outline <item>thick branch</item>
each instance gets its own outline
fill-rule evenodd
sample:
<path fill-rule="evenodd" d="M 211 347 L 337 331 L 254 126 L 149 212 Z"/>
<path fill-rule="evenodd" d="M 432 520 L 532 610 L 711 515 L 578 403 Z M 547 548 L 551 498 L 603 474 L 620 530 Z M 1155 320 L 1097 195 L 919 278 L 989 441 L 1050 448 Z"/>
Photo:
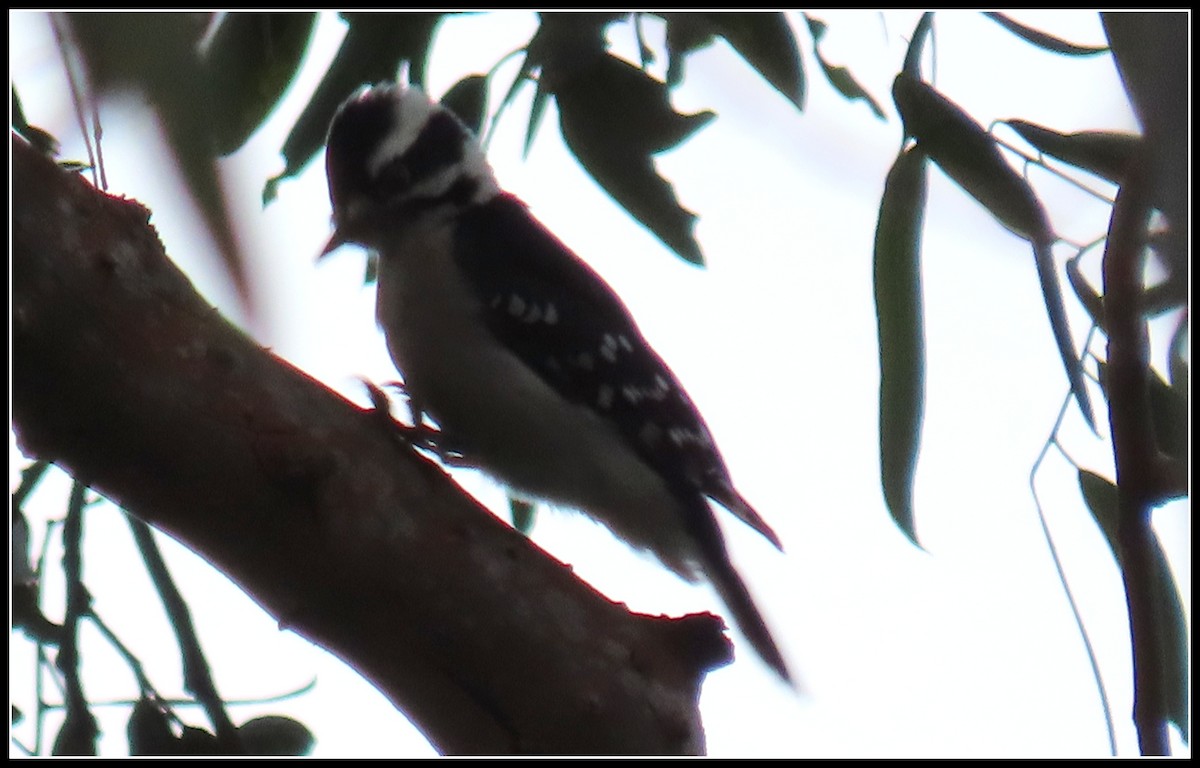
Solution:
<path fill-rule="evenodd" d="M 164 253 L 140 205 L 101 194 L 78 177 L 66 173 L 13 136 L 13 413 L 16 433 L 26 453 L 53 460 L 136 515 L 178 539 L 231 577 L 281 623 L 338 655 L 375 684 L 422 729 L 440 751 L 453 753 L 674 754 L 704 751 L 696 700 L 704 670 L 728 660 L 729 646 L 711 615 L 672 620 L 634 615 L 600 595 L 462 493 L 441 470 L 401 444 L 376 414 L 356 407 L 259 347 L 204 302 Z"/>

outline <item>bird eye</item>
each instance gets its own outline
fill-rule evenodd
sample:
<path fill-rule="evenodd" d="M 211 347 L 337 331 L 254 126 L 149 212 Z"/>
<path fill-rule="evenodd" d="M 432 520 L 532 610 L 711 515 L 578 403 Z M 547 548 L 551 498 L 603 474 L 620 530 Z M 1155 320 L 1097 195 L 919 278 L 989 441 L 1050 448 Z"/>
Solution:
<path fill-rule="evenodd" d="M 407 164 L 402 157 L 397 157 L 382 168 L 377 175 L 374 184 L 378 198 L 391 198 L 404 193 L 408 190 L 412 182 L 412 174 Z"/>

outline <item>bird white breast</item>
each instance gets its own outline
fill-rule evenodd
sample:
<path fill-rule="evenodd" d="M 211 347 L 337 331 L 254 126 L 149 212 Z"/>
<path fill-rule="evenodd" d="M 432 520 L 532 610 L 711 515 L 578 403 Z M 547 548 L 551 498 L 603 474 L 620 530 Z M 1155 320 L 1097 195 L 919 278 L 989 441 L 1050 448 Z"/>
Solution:
<path fill-rule="evenodd" d="M 388 255 L 379 261 L 377 317 L 387 333 L 388 348 L 416 405 L 433 416 L 454 448 L 494 478 L 524 494 L 586 512 L 636 548 L 653 550 L 667 566 L 687 579 L 694 579 L 694 549 L 679 520 L 679 505 L 660 476 L 640 459 L 614 427 L 585 407 L 563 400 L 534 372 L 494 340 L 479 315 L 484 309 L 458 275 L 452 260 L 452 228 L 447 224 L 411 229 L 388 243 Z"/>

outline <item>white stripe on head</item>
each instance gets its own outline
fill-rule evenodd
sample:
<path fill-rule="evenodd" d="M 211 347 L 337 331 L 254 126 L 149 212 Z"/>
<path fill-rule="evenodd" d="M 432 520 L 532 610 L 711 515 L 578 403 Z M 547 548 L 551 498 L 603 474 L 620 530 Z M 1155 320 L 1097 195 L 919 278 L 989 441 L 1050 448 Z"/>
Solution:
<path fill-rule="evenodd" d="M 368 171 L 373 176 L 379 174 L 392 160 L 405 154 L 415 143 L 431 117 L 438 112 L 448 112 L 447 108 L 432 101 L 419 86 L 390 85 L 377 87 L 386 89 L 388 97 L 393 100 L 393 127 L 368 161 Z M 421 182 L 409 193 L 412 198 L 438 198 L 447 192 L 460 178 L 472 178 L 478 183 L 471 202 L 484 203 L 499 193 L 500 189 L 486 156 L 475 137 L 467 130 L 468 135 L 463 144 L 463 154 L 458 163 Z"/>
<path fill-rule="evenodd" d="M 393 102 L 394 115 L 392 128 L 371 157 L 368 164 L 368 171 L 374 178 L 392 160 L 403 155 L 415 142 L 436 106 L 418 86 L 387 85 L 378 87 L 374 90 L 384 89 Z"/>

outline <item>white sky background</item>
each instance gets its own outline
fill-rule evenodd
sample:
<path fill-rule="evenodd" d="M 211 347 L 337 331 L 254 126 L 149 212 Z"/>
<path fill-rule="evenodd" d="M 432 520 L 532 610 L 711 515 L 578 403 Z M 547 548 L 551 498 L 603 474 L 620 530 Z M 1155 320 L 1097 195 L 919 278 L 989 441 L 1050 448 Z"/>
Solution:
<path fill-rule="evenodd" d="M 891 524 L 879 490 L 876 428 L 878 375 L 871 255 L 879 195 L 902 135 L 890 94 L 916 13 L 818 12 L 830 26 L 821 51 L 832 64 L 845 64 L 888 113 L 887 123 L 833 91 L 818 70 L 807 31 L 798 31 L 809 83 L 806 112 L 798 113 L 722 43 L 688 59 L 687 82 L 672 98 L 682 113 L 713 108 L 720 117 L 658 163 L 686 206 L 701 215 L 697 233 L 709 267 L 698 271 L 674 257 L 595 186 L 561 144 L 550 108 L 528 161 L 520 158 L 531 88 L 504 118 L 488 152 L 501 182 L 612 283 L 705 413 L 740 488 L 784 539 L 786 556 L 725 514 L 731 551 L 808 693 L 800 698 L 778 683 L 736 634 L 737 662 L 710 675 L 701 700 L 711 756 L 1082 757 L 1108 754 L 1104 720 L 1084 649 L 1041 533 L 1027 479 L 1068 388 L 1044 312 L 1029 250 L 932 168 L 924 244 L 928 403 L 916 498 L 920 552 Z M 357 376 L 386 381 L 395 375 L 374 321 L 374 289 L 362 286 L 363 255 L 347 248 L 317 267 L 312 262 L 331 230 L 323 167 L 316 162 L 264 211 L 258 203 L 264 181 L 283 167 L 277 151 L 343 33 L 332 17 L 321 25 L 303 78 L 268 125 L 228 163 L 227 188 L 241 221 L 260 295 L 261 321 L 249 330 L 262 344 L 357 402 L 366 404 Z M 233 708 L 235 722 L 266 712 L 294 715 L 318 735 L 317 757 L 432 755 L 430 745 L 377 692 L 339 662 L 274 623 L 229 581 L 162 536 L 223 694 L 228 700 L 279 694 L 318 678 L 314 691 L 284 703 Z M 1067 58 L 1036 51 L 977 13 L 944 12 L 937 18 L 937 86 L 980 121 L 1018 117 L 1062 130 L 1135 128 L 1109 56 Z M 1120 755 L 1136 755 L 1127 623 L 1119 573 L 1080 499 L 1074 469 L 1053 452 L 1037 482 L 1050 525 L 1100 662 L 1113 710 Z M 103 113 L 106 168 L 112 191 L 146 202 L 171 256 L 216 306 L 234 313 L 229 289 L 144 116 L 113 109 Z M 147 664 L 151 679 L 167 694 L 181 691 L 174 641 L 119 515 L 103 507 L 87 515 L 86 579 L 98 612 Z M 532 538 L 607 595 L 648 614 L 722 610 L 710 589 L 690 587 L 577 515 L 541 511 Z M 65 158 L 86 158 L 44 16 L 11 15 L 12 71 L 29 119 L 60 137 Z M 513 12 L 462 19 L 443 26 L 430 67 L 430 90 L 438 96 L 465 73 L 487 70 L 535 29 L 533 14 Z M 1107 227 L 1106 208 L 1049 180 L 1042 185 L 1054 225 L 1066 237 L 1090 241 Z M 1155 521 L 1190 612 L 1190 505 L 1180 502 L 1157 511 Z M 96 700 L 134 695 L 136 689 L 122 662 L 99 644 L 84 660 L 86 692 Z M 1094 12 L 1021 12 L 1015 17 L 1081 44 L 1105 39 Z M 1072 407 L 1065 440 L 1075 458 L 1111 478 L 1110 445 L 1091 436 Z M 32 653 L 16 634 L 10 654 L 13 702 L 32 715 Z M 104 754 L 124 755 L 126 709 L 101 709 Z M 505 498 L 494 486 L 468 473 L 461 481 L 502 514 Z M 61 516 L 68 486 L 63 482 L 38 493 L 48 516 Z M 493 85 L 493 108 L 516 72 L 515 58 Z M 1088 328 L 1083 311 L 1070 307 L 1077 342 Z M 622 29 L 618 51 L 633 51 Z M 16 734 L 31 743 L 28 722 Z"/>

